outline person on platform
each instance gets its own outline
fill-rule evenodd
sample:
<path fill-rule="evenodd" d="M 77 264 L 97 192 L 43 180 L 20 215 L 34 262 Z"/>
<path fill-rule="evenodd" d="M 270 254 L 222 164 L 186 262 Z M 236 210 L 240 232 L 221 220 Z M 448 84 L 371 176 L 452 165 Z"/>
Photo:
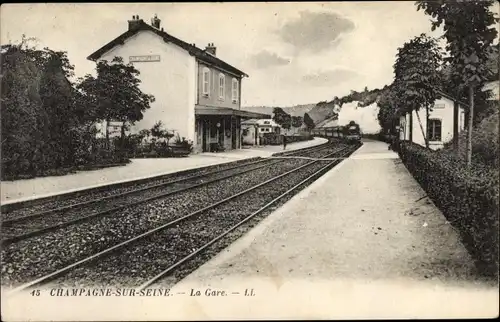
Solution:
<path fill-rule="evenodd" d="M 283 135 L 283 149 L 286 150 L 287 140 L 287 139 L 286 135 Z"/>

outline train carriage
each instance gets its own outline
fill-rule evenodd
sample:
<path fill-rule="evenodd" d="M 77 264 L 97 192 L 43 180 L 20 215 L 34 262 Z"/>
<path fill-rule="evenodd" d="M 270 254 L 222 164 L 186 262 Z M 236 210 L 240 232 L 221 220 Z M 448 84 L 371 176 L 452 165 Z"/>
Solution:
<path fill-rule="evenodd" d="M 325 128 L 321 128 L 311 129 L 311 135 L 327 138 L 339 138 L 344 140 L 357 142 L 361 141 L 361 137 L 362 133 L 359 125 L 352 120 L 348 125 L 344 126 L 338 126 Z"/>

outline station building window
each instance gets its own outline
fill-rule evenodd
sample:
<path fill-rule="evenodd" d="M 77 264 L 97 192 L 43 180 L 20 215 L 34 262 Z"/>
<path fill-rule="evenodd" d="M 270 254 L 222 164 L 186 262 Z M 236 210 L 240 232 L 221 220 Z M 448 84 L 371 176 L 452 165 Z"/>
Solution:
<path fill-rule="evenodd" d="M 442 124 L 441 120 L 437 119 L 429 119 L 429 124 L 428 128 L 429 132 L 428 135 L 429 141 L 441 141 L 442 139 Z"/>
<path fill-rule="evenodd" d="M 224 100 L 225 94 L 225 77 L 222 73 L 220 74 L 219 75 L 219 98 L 220 100 Z"/>
<path fill-rule="evenodd" d="M 237 103 L 238 101 L 238 88 L 239 88 L 238 84 L 238 80 L 234 78 L 232 80 L 232 101 L 233 103 Z"/>
<path fill-rule="evenodd" d="M 202 89 L 204 97 L 205 96 L 209 96 L 210 82 L 210 70 L 206 67 L 204 67 L 203 70 L 203 84 Z"/>

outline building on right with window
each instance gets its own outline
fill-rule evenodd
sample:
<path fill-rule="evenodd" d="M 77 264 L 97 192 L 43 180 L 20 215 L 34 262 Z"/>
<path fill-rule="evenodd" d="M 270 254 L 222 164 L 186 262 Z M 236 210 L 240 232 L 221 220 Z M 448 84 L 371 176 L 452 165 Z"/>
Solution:
<path fill-rule="evenodd" d="M 453 98 L 445 93 L 440 93 L 442 97 L 436 100 L 429 115 L 429 125 L 427 129 L 426 122 L 425 109 L 422 109 L 418 112 L 423 130 L 428 129 L 427 134 L 429 141 L 429 147 L 434 150 L 442 148 L 445 143 L 449 142 L 453 139 L 454 131 L 453 125 L 454 113 Z M 425 146 L 425 140 L 418 119 L 416 110 L 412 112 L 400 117 L 400 139 L 411 141 L 420 145 Z M 465 130 L 465 120 L 464 103 L 458 101 L 458 132 Z"/>

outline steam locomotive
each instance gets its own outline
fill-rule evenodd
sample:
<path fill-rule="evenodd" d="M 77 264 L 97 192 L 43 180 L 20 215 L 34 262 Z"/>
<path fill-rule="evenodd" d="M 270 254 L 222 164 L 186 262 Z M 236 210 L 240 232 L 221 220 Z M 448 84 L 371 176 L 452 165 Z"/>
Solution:
<path fill-rule="evenodd" d="M 329 138 L 341 138 L 345 140 L 353 142 L 357 142 L 361 141 L 362 132 L 359 125 L 352 120 L 348 125 L 344 126 L 338 126 L 323 128 L 317 128 L 312 130 L 310 134 L 317 136 Z"/>
<path fill-rule="evenodd" d="M 351 121 L 348 125 L 344 127 L 344 129 L 345 133 L 344 138 L 349 141 L 354 141 L 358 142 L 361 141 L 361 130 L 359 125 L 353 121 Z"/>

